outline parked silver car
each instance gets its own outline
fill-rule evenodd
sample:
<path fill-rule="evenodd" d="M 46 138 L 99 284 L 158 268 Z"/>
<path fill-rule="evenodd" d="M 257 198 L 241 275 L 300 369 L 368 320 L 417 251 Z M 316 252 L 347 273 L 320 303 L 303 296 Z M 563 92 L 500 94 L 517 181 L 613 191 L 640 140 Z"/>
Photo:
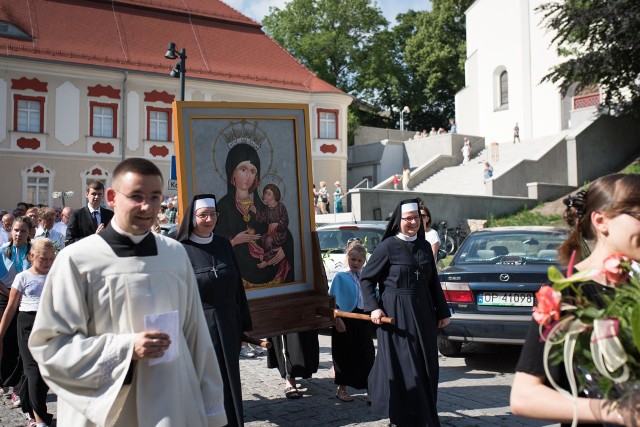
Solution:
<path fill-rule="evenodd" d="M 387 225 L 387 221 L 363 221 L 361 222 L 328 224 L 317 228 L 318 237 L 324 265 L 329 285 L 330 285 L 336 273 L 349 268 L 345 263 L 345 249 L 350 239 L 360 239 L 370 255 L 376 247 L 381 241 Z"/>

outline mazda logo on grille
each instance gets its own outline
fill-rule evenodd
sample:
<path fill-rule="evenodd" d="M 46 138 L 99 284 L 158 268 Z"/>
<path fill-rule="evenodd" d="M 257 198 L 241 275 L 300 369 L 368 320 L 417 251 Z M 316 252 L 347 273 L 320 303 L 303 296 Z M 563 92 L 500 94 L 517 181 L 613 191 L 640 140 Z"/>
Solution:
<path fill-rule="evenodd" d="M 503 281 L 505 282 L 510 280 L 508 279 L 510 279 L 508 274 L 500 274 L 499 279 L 501 280 L 499 281 Z"/>

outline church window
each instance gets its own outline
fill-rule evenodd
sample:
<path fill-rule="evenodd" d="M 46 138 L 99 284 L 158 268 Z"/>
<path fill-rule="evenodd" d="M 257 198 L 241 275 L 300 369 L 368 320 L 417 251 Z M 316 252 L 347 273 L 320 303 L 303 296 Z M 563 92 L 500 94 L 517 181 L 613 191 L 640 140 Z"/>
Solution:
<path fill-rule="evenodd" d="M 500 82 L 499 86 L 500 90 L 500 107 L 507 107 L 508 105 L 508 73 L 505 69 L 500 75 Z"/>

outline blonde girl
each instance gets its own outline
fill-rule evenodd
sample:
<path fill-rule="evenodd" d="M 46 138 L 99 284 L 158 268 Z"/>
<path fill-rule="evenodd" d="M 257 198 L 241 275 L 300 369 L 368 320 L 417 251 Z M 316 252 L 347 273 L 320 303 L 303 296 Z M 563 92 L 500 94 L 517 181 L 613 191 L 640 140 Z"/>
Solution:
<path fill-rule="evenodd" d="M 355 398 L 349 394 L 347 388 L 348 386 L 358 389 L 367 389 L 368 376 L 374 361 L 375 353 L 369 322 L 345 318 L 337 318 L 335 327 L 332 331 L 332 353 L 335 375 L 335 382 L 338 386 L 336 397 L 343 402 L 352 402 Z M 367 252 L 360 239 L 355 238 L 348 241 L 346 251 L 346 261 L 350 270 L 337 273 L 332 282 L 329 294 L 336 296 L 336 306 L 342 311 L 357 313 L 365 313 L 359 281 L 359 276 L 366 259 Z"/>
<path fill-rule="evenodd" d="M 8 304 L 0 322 L 0 353 L 2 353 L 2 343 L 1 338 L 3 338 L 19 306 L 19 312 L 17 320 L 18 334 L 18 345 L 26 379 L 20 390 L 20 397 L 23 412 L 28 413 L 31 421 L 30 426 L 44 427 L 52 422 L 53 416 L 47 412 L 46 400 L 48 388 L 41 376 L 38 367 L 31 354 L 28 347 L 28 341 L 39 304 L 46 277 L 54 261 L 56 252 L 55 244 L 47 238 L 41 238 L 34 241 L 30 246 L 29 257 L 31 264 L 30 268 L 17 274 L 11 288 Z"/>

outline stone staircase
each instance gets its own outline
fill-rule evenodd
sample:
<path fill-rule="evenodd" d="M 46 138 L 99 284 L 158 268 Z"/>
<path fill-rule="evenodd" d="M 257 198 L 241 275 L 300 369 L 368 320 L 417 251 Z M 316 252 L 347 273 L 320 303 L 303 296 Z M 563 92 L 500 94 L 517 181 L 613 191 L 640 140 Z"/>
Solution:
<path fill-rule="evenodd" d="M 469 195 L 486 195 L 485 182 L 483 176 L 484 162 L 488 161 L 494 168 L 494 178 L 517 166 L 523 159 L 536 160 L 564 139 L 566 133 L 562 132 L 554 135 L 528 140 L 513 144 L 513 142 L 494 143 L 479 152 L 476 156 L 472 157 L 467 165 L 460 165 L 444 168 L 411 188 L 418 192 L 427 193 Z"/>

